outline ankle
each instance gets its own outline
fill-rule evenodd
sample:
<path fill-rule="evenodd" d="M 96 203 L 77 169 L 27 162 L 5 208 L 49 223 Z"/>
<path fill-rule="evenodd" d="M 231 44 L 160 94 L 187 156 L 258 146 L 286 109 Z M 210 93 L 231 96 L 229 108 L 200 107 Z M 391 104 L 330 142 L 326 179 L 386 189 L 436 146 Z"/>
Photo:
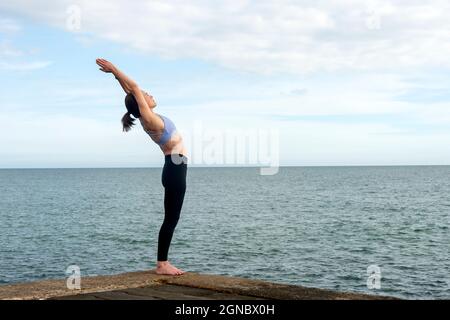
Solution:
<path fill-rule="evenodd" d="M 169 261 L 167 260 L 163 261 L 157 261 L 157 267 L 159 267 L 169 265 Z"/>

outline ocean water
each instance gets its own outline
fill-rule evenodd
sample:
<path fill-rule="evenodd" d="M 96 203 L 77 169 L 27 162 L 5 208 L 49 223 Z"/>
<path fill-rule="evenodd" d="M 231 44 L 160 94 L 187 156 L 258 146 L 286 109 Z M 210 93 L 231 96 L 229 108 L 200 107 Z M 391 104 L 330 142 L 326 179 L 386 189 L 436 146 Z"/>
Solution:
<path fill-rule="evenodd" d="M 450 166 L 396 166 L 390 167 L 281 167 L 278 175 L 260 176 L 258 168 L 188 168 L 188 185 L 182 214 L 173 239 L 168 258 L 172 263 L 187 271 L 235 276 L 344 291 L 388 295 L 411 299 L 450 298 L 450 237 L 449 232 L 450 200 Z M 130 169 L 50 169 L 0 170 L 0 284 L 14 283 L 53 278 L 65 278 L 68 265 L 79 265 L 82 276 L 119 273 L 154 268 L 158 232 L 163 216 L 163 191 L 161 183 L 161 168 Z M 379 289 L 367 287 L 369 265 L 379 268 Z"/>

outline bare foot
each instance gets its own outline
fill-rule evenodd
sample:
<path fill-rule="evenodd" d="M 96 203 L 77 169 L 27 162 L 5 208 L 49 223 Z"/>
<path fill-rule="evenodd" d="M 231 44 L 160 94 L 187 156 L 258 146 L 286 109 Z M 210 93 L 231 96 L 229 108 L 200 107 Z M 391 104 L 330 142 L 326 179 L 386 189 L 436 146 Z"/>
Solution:
<path fill-rule="evenodd" d="M 179 269 L 170 264 L 168 261 L 160 262 L 158 260 L 157 266 L 155 270 L 156 274 L 165 275 L 181 275 L 185 273 L 185 271 Z"/>

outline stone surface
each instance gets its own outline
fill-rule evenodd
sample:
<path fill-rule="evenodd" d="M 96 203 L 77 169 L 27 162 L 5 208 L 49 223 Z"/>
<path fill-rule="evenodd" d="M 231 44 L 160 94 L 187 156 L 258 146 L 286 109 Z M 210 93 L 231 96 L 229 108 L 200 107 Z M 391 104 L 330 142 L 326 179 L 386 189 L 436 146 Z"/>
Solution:
<path fill-rule="evenodd" d="M 287 299 L 291 300 L 304 299 L 347 300 L 356 299 L 361 300 L 384 299 L 394 299 L 389 297 L 352 293 L 348 293 L 284 284 L 234 277 L 193 273 L 189 272 L 180 276 L 170 276 L 158 275 L 151 271 L 134 272 L 108 276 L 81 277 L 81 290 L 69 290 L 66 286 L 66 280 L 49 280 L 22 284 L 6 285 L 0 286 L 0 299 L 67 299 L 100 300 L 153 300 L 158 299 L 181 300 L 211 299 L 218 300 L 226 299 L 230 300 L 249 299 Z"/>

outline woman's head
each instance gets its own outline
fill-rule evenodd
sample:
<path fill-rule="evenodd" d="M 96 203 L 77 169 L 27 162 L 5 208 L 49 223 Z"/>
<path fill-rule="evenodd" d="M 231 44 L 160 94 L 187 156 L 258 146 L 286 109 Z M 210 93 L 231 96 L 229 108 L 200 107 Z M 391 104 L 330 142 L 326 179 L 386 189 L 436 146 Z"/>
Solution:
<path fill-rule="evenodd" d="M 143 94 L 148 106 L 152 109 L 156 107 L 156 105 L 157 105 L 155 100 L 154 100 L 153 96 L 144 91 L 142 91 Z"/>
<path fill-rule="evenodd" d="M 127 113 L 122 117 L 123 131 L 128 132 L 134 124 L 135 119 L 131 117 L 132 114 L 134 118 L 140 118 L 141 116 L 139 109 L 139 106 L 133 94 L 128 93 L 125 98 L 125 105 L 127 109 Z M 156 107 L 156 103 L 152 96 L 147 93 L 143 91 L 142 92 L 147 103 L 150 108 Z"/>

